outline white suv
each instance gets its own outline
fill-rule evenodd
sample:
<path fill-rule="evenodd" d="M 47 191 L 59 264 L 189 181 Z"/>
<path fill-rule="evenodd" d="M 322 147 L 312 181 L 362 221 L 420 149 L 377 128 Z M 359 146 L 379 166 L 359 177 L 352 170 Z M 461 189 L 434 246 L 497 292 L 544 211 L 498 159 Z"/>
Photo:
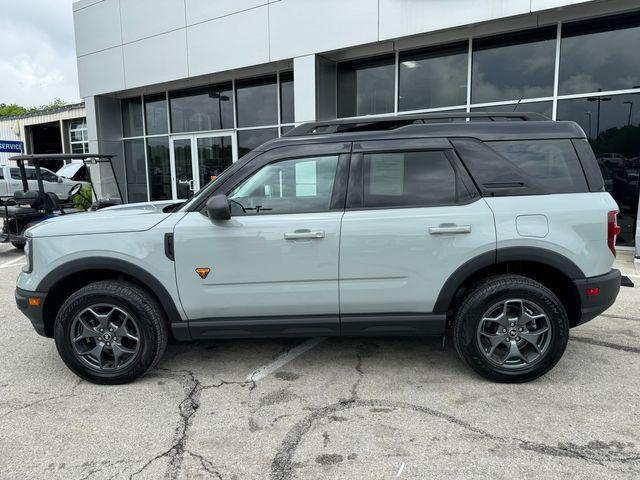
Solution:
<path fill-rule="evenodd" d="M 240 337 L 366 335 L 442 335 L 451 330 L 459 356 L 479 374 L 496 381 L 519 382 L 533 379 L 553 368 L 565 351 L 570 329 L 597 316 L 614 302 L 620 286 L 620 272 L 611 269 L 615 254 L 617 205 L 604 189 L 599 167 L 582 130 L 573 122 L 552 122 L 537 114 L 467 113 L 382 118 L 305 124 L 249 153 L 183 205 L 148 204 L 128 205 L 44 222 L 28 230 L 28 263 L 17 281 L 16 302 L 40 334 L 54 338 L 62 359 L 78 376 L 96 383 L 124 383 L 143 375 L 160 359 L 170 334 L 179 340 Z"/>

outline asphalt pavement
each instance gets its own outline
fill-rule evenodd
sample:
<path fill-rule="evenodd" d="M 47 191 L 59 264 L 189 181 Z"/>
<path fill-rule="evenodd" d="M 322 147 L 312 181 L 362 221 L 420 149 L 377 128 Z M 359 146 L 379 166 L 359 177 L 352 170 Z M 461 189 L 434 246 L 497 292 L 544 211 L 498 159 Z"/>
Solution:
<path fill-rule="evenodd" d="M 144 479 L 465 479 L 640 479 L 640 275 L 628 254 L 619 255 L 618 266 L 636 282 L 636 288 L 623 288 L 616 304 L 600 318 L 571 331 L 571 339 L 562 361 L 547 376 L 528 384 L 508 385 L 492 383 L 479 378 L 458 359 L 450 340 L 443 349 L 439 338 L 362 338 L 234 340 L 171 344 L 157 368 L 132 385 L 106 387 L 81 381 L 62 364 L 52 340 L 38 336 L 16 307 L 13 298 L 15 279 L 23 262 L 22 253 L 6 245 L 0 245 L 0 479 Z"/>

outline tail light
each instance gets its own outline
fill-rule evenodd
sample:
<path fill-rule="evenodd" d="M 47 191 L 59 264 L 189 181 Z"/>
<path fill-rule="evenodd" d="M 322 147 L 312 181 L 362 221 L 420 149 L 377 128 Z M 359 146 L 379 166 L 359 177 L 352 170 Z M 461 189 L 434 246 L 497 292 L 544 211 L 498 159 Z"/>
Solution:
<path fill-rule="evenodd" d="M 617 235 L 620 233 L 621 229 L 617 222 L 618 211 L 609 211 L 608 214 L 607 230 L 608 234 L 607 236 L 608 240 L 608 246 L 615 257 L 616 255 L 616 247 L 615 249 L 616 239 Z"/>

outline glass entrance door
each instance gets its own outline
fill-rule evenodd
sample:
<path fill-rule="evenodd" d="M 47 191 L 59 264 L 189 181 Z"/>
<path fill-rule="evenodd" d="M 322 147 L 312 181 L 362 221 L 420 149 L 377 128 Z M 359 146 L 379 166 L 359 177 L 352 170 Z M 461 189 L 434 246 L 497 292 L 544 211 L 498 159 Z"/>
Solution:
<path fill-rule="evenodd" d="M 172 145 L 171 152 L 172 186 L 173 198 L 177 200 L 187 199 L 200 189 L 213 180 L 237 159 L 235 135 L 227 133 L 221 134 L 202 134 L 174 137 L 171 141 Z"/>

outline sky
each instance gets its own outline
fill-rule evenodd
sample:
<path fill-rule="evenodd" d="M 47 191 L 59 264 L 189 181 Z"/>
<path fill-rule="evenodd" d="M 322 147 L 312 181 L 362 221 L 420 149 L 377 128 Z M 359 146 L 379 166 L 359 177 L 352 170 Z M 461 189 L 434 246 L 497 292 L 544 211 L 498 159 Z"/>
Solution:
<path fill-rule="evenodd" d="M 79 101 L 72 9 L 73 0 L 0 0 L 0 103 L 14 103 L 28 107 L 43 105 L 57 98 L 70 103 Z"/>

